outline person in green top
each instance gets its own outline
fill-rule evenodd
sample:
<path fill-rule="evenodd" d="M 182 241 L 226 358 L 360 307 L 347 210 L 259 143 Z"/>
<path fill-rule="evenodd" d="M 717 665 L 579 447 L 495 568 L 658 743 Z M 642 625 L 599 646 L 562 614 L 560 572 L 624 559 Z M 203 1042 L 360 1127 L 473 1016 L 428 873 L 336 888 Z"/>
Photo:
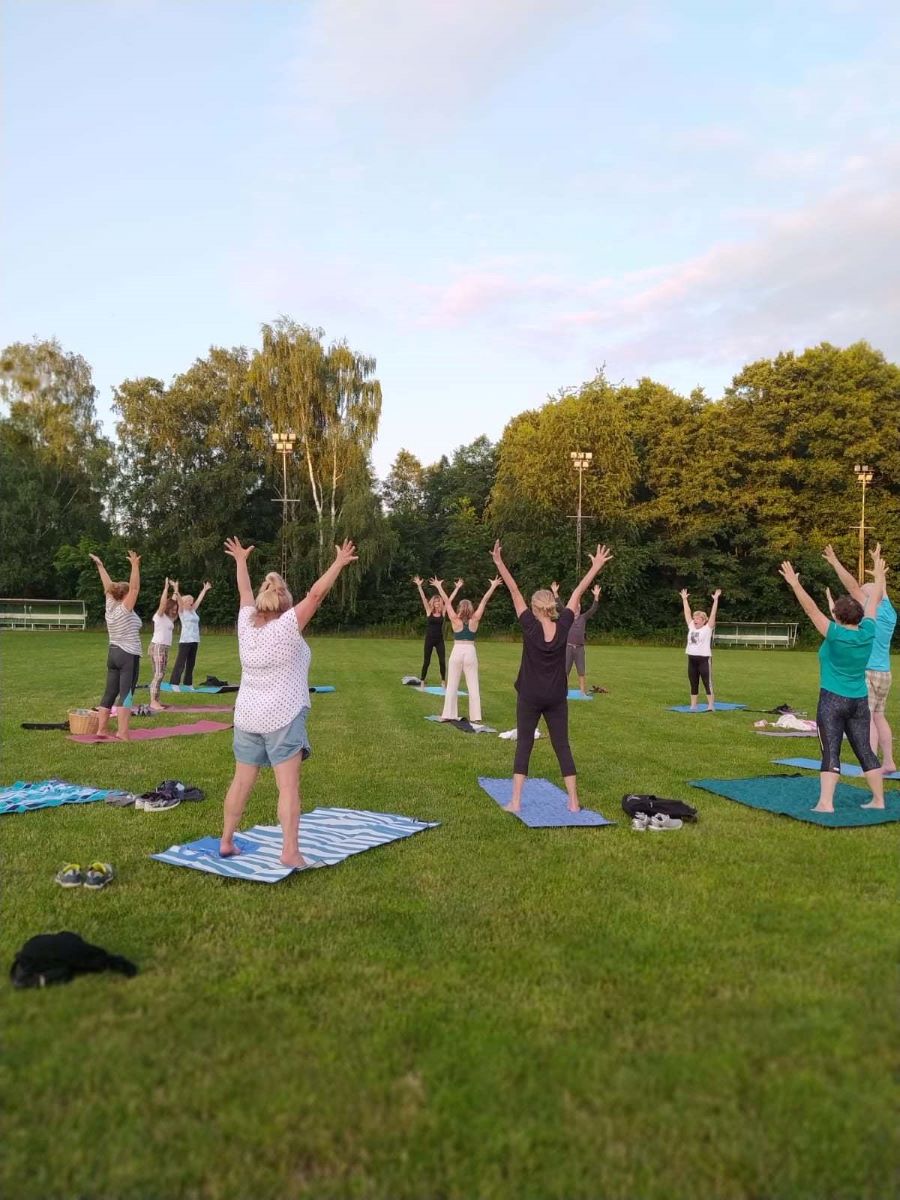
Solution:
<path fill-rule="evenodd" d="M 869 716 L 866 670 L 875 634 L 875 614 L 884 592 L 885 566 L 879 550 L 874 556 L 874 580 L 871 594 L 866 598 L 858 588 L 860 599 L 847 595 L 839 597 L 833 604 L 833 620 L 829 620 L 802 586 L 798 575 L 789 561 L 782 562 L 780 573 L 792 589 L 802 608 L 824 639 L 819 651 L 820 669 L 820 691 L 816 719 L 822 754 L 819 801 L 812 811 L 833 813 L 835 789 L 840 775 L 840 754 L 843 737 L 847 737 L 872 791 L 872 798 L 863 808 L 881 809 L 885 807 L 883 777 L 879 762 L 869 743 Z"/>
<path fill-rule="evenodd" d="M 474 644 L 480 622 L 491 598 L 502 581 L 498 576 L 492 580 L 476 610 L 468 599 L 462 599 L 454 609 L 453 599 L 445 593 L 442 580 L 435 578 L 431 581 L 442 601 L 453 631 L 454 645 L 449 658 L 444 706 L 441 716 L 441 721 L 454 721 L 459 719 L 458 708 L 458 694 L 461 677 L 465 676 L 469 700 L 469 722 L 476 725 L 482 722 L 479 682 L 478 659 Z"/>

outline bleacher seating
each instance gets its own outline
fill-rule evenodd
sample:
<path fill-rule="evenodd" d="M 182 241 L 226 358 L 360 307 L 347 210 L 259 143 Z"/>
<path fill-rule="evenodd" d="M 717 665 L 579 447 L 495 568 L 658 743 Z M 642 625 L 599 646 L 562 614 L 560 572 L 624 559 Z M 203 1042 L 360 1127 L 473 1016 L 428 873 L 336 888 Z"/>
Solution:
<path fill-rule="evenodd" d="M 86 626 L 86 612 L 84 602 L 75 600 L 47 600 L 0 598 L 0 628 L 13 629 L 77 629 L 84 630 Z"/>

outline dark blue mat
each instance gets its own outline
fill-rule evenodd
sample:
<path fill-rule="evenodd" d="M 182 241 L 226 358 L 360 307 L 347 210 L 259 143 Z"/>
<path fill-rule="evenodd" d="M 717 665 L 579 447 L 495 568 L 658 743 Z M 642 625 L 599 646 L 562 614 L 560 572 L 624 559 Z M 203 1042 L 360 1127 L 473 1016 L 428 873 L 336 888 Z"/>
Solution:
<path fill-rule="evenodd" d="M 509 814 L 515 816 L 527 826 L 533 828 L 556 827 L 579 827 L 615 825 L 599 812 L 583 808 L 578 812 L 569 812 L 567 808 L 567 793 L 543 778 L 528 778 L 523 787 L 521 812 Z M 501 807 L 510 802 L 512 795 L 512 779 L 479 777 L 478 782 L 482 789 Z"/>

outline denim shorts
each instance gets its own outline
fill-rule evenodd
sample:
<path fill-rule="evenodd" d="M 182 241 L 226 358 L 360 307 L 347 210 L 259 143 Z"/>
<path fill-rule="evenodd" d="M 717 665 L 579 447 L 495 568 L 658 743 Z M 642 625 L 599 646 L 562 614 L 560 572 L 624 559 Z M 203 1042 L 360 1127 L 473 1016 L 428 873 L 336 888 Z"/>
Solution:
<path fill-rule="evenodd" d="M 261 766 L 276 766 L 300 754 L 302 761 L 309 757 L 311 751 L 308 739 L 306 724 L 309 707 L 304 707 L 288 725 L 267 734 L 250 733 L 235 727 L 233 741 L 235 761 L 246 765 Z"/>

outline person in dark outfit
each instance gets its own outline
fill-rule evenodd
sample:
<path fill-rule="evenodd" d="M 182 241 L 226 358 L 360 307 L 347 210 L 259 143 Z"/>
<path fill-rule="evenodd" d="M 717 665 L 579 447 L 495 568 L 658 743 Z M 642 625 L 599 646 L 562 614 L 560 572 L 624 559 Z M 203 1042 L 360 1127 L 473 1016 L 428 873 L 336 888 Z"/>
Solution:
<path fill-rule="evenodd" d="M 594 599 L 592 605 L 585 611 L 576 615 L 568 635 L 566 647 L 566 676 L 568 680 L 573 664 L 576 668 L 581 695 L 587 695 L 585 651 L 587 621 L 598 611 L 601 588 L 596 584 L 592 590 Z M 559 583 L 553 582 L 550 587 L 554 596 L 558 615 L 563 611 L 564 606 L 559 595 Z"/>
<path fill-rule="evenodd" d="M 522 631 L 522 660 L 515 686 L 517 691 L 517 739 L 514 765 L 512 798 L 506 808 L 514 813 L 520 811 L 522 791 L 526 777 L 537 724 L 543 715 L 568 793 L 568 811 L 579 812 L 575 766 L 568 739 L 568 690 L 566 668 L 566 646 L 583 594 L 612 555 L 606 546 L 598 545 L 596 554 L 591 557 L 591 567 L 577 586 L 558 618 L 555 598 L 550 590 L 538 590 L 532 597 L 530 609 L 503 560 L 499 539 L 490 553 L 500 575 L 509 590 Z"/>
<path fill-rule="evenodd" d="M 437 654 L 442 686 L 446 686 L 446 658 L 444 636 L 444 626 L 445 616 L 443 600 L 437 595 L 427 598 L 423 589 L 423 579 L 417 575 L 413 580 L 418 590 L 426 615 L 426 629 L 424 645 L 423 666 L 419 677 L 424 687 L 433 651 Z M 451 603 L 463 585 L 463 580 L 458 579 L 450 596 Z"/>

